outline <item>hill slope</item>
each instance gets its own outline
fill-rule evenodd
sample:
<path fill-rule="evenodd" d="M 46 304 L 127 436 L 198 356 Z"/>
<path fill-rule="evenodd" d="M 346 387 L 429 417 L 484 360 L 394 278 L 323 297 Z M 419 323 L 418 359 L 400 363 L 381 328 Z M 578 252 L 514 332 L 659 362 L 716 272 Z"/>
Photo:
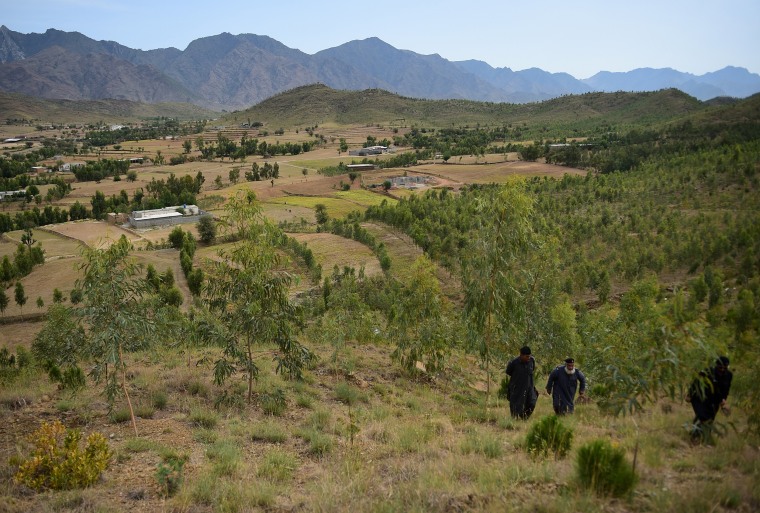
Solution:
<path fill-rule="evenodd" d="M 419 123 L 436 126 L 475 124 L 541 123 L 566 124 L 581 127 L 602 121 L 641 125 L 664 122 L 705 109 L 706 105 L 678 90 L 668 90 L 651 93 L 592 93 L 564 97 L 533 104 L 502 104 L 461 100 L 423 100 L 403 97 L 389 92 L 375 89 L 360 91 L 336 91 L 320 83 L 293 89 L 266 100 L 249 109 L 233 114 L 236 119 L 250 119 L 282 126 L 301 126 L 319 123 L 353 124 L 358 123 L 392 123 L 402 121 L 408 125 Z"/>

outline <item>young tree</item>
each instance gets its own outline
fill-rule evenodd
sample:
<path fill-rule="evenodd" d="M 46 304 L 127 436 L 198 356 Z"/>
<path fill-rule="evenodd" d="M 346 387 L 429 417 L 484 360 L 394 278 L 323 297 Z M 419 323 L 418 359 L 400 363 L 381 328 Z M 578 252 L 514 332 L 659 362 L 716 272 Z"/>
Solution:
<path fill-rule="evenodd" d="M 23 307 L 26 302 L 28 298 L 25 294 L 25 290 L 23 285 L 21 282 L 17 282 L 15 288 L 15 303 L 19 306 L 21 313 L 23 319 Z"/>
<path fill-rule="evenodd" d="M 83 252 L 84 261 L 80 267 L 84 277 L 77 283 L 77 290 L 82 291 L 82 306 L 79 312 L 87 329 L 87 336 L 84 342 L 83 353 L 94 361 L 91 374 L 97 383 L 104 381 L 106 398 L 112 408 L 120 387 L 129 407 L 134 430 L 137 437 L 137 427 L 127 386 L 127 362 L 124 354 L 147 346 L 155 333 L 155 326 L 143 297 L 149 291 L 147 281 L 141 277 L 141 267 L 128 256 L 132 246 L 124 235 L 118 241 L 106 249 L 85 248 Z"/>
<path fill-rule="evenodd" d="M 186 139 L 188 140 L 183 141 L 182 145 L 184 150 L 184 153 L 189 154 L 192 148 L 192 143 L 190 139 Z"/>
<path fill-rule="evenodd" d="M 229 171 L 229 180 L 232 184 L 236 184 L 239 180 L 240 174 L 240 168 L 236 167 Z"/>
<path fill-rule="evenodd" d="M 359 173 L 355 171 L 352 171 L 347 174 L 352 185 L 354 184 L 355 180 L 359 177 Z"/>
<path fill-rule="evenodd" d="M 435 372 L 442 369 L 452 346 L 453 328 L 446 313 L 447 307 L 441 293 L 433 262 L 427 257 L 423 255 L 416 260 L 412 269 L 412 277 L 396 298 L 389 316 L 389 333 L 397 345 L 392 355 L 408 371 L 414 371 L 418 361 L 423 363 L 427 372 Z"/>
<path fill-rule="evenodd" d="M 36 306 L 39 308 L 37 309 L 42 309 L 44 306 L 44 301 L 42 297 L 40 296 L 39 295 L 36 301 Z"/>
<path fill-rule="evenodd" d="M 540 274 L 534 264 L 541 259 L 530 259 L 529 255 L 539 247 L 539 239 L 533 227 L 534 215 L 532 199 L 517 185 L 506 185 L 490 198 L 482 198 L 477 217 L 484 221 L 462 263 L 463 283 L 465 297 L 464 314 L 469 333 L 470 344 L 477 352 L 486 370 L 487 392 L 490 398 L 490 364 L 494 361 L 503 360 L 511 349 L 524 345 L 527 334 L 531 328 L 529 310 L 536 307 L 540 301 L 530 300 L 541 287 L 535 277 Z"/>
<path fill-rule="evenodd" d="M 311 357 L 311 353 L 297 342 L 294 335 L 301 323 L 299 309 L 290 302 L 288 291 L 293 276 L 283 270 L 276 244 L 282 233 L 266 219 L 253 193 L 249 191 L 247 195 L 239 194 L 229 202 L 224 220 L 225 229 L 234 233 L 238 241 L 230 250 L 219 250 L 219 260 L 212 262 L 208 269 L 209 277 L 204 292 L 211 308 L 223 322 L 229 334 L 223 340 L 223 355 L 215 364 L 214 377 L 218 384 L 224 383 L 228 377 L 239 371 L 245 372 L 248 383 L 247 401 L 252 399 L 253 383 L 259 373 L 254 346 L 276 346 L 277 372 L 283 372 L 293 377 L 300 377 L 302 367 Z"/>
<path fill-rule="evenodd" d="M 6 309 L 9 303 L 9 299 L 4 289 L 0 288 L 0 315 L 1 313 L 3 317 L 4 316 L 4 312 Z"/>
<path fill-rule="evenodd" d="M 217 231 L 216 224 L 212 216 L 208 215 L 201 217 L 197 224 L 197 228 L 199 236 L 200 241 L 206 244 L 211 244 L 215 240 Z"/>
<path fill-rule="evenodd" d="M 315 205 L 315 216 L 317 224 L 324 225 L 329 219 L 326 205 L 320 203 Z"/>

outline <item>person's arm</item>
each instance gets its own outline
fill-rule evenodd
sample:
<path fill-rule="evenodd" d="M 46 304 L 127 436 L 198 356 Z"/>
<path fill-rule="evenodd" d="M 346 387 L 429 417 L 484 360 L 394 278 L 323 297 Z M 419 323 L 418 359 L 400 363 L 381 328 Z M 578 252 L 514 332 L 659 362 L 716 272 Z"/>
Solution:
<path fill-rule="evenodd" d="M 586 379 L 584 374 L 579 370 L 578 371 L 577 369 L 578 379 L 580 383 L 579 396 L 584 396 L 586 388 Z"/>
<path fill-rule="evenodd" d="M 549 374 L 549 375 L 546 387 L 546 391 L 548 395 L 551 395 L 554 384 L 554 382 L 556 379 L 556 369 Z"/>
<path fill-rule="evenodd" d="M 508 364 L 506 368 L 506 374 L 511 377 L 513 372 L 514 362 L 516 360 L 511 360 Z"/>

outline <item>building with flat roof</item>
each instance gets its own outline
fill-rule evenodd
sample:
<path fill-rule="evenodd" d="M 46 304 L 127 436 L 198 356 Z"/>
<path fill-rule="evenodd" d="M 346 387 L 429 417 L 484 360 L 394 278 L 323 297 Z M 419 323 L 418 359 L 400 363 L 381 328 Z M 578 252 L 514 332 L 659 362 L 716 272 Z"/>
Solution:
<path fill-rule="evenodd" d="M 129 223 L 135 228 L 144 228 L 160 226 L 169 226 L 177 224 L 198 222 L 200 218 L 208 214 L 195 205 L 182 205 L 150 210 L 134 211 L 129 215 Z"/>

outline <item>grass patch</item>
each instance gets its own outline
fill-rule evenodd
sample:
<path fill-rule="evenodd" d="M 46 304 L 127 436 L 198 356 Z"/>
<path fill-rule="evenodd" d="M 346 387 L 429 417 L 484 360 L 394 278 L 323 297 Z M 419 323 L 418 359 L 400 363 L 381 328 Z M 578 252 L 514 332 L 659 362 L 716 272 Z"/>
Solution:
<path fill-rule="evenodd" d="M 503 452 L 503 447 L 501 438 L 488 433 L 479 432 L 475 430 L 471 430 L 466 436 L 460 447 L 463 454 L 480 454 L 490 459 L 498 458 L 502 456 Z"/>
<path fill-rule="evenodd" d="M 283 429 L 279 423 L 264 421 L 253 425 L 250 434 L 250 438 L 254 441 L 259 441 L 271 443 L 282 443 L 286 441 L 288 437 L 288 433 Z"/>
<path fill-rule="evenodd" d="M 369 397 L 357 388 L 345 382 L 342 382 L 337 385 L 335 389 L 335 396 L 338 401 L 348 405 L 354 405 L 361 401 L 362 402 L 367 402 Z"/>
<path fill-rule="evenodd" d="M 207 449 L 206 454 L 207 458 L 212 462 L 212 471 L 215 476 L 231 476 L 235 475 L 240 465 L 240 448 L 236 442 L 228 439 L 219 440 L 214 443 Z"/>
<path fill-rule="evenodd" d="M 295 470 L 298 466 L 298 460 L 296 456 L 289 452 L 276 449 L 265 454 L 258 467 L 257 476 L 275 482 L 283 482 L 291 479 Z"/>
<path fill-rule="evenodd" d="M 211 429 L 215 428 L 218 422 L 218 415 L 214 411 L 201 407 L 192 407 L 188 416 L 191 423 L 194 425 L 202 428 Z"/>

